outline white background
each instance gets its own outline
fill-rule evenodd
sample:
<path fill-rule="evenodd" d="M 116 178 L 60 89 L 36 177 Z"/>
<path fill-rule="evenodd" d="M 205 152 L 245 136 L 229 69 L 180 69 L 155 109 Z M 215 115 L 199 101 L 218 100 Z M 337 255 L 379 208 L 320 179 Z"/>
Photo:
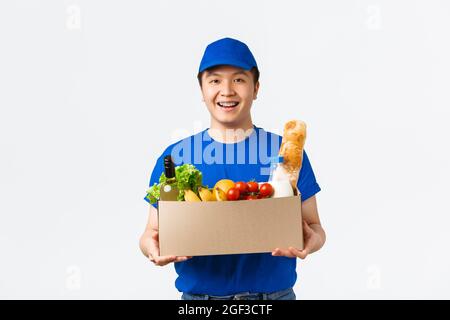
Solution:
<path fill-rule="evenodd" d="M 387 299 L 450 298 L 449 213 L 450 156 L 448 147 L 450 106 L 450 5 L 448 1 L 331 1 L 210 1 L 105 1 L 14 0 L 0 3 L 0 298 L 113 299 L 178 299 L 173 266 L 155 267 L 139 252 L 138 241 L 147 220 L 148 206 L 142 199 L 156 158 L 170 142 L 209 127 L 209 115 L 202 101 L 195 74 L 205 45 L 227 35 L 248 43 L 261 69 L 261 92 L 251 111 L 256 125 L 279 133 L 285 121 L 295 118 L 308 122 L 307 150 L 322 191 L 317 195 L 320 215 L 328 236 L 326 247 L 298 265 L 299 278 L 295 290 L 299 299 Z"/>

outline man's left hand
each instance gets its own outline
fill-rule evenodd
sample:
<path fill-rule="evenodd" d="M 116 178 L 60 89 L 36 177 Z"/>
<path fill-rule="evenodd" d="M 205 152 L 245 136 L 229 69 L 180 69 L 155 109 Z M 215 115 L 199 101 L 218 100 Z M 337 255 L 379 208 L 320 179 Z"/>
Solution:
<path fill-rule="evenodd" d="M 277 248 L 272 252 L 272 256 L 283 256 L 291 258 L 299 258 L 304 259 L 311 253 L 315 251 L 322 241 L 321 235 L 310 227 L 304 220 L 303 223 L 304 247 L 303 251 L 293 247 L 289 247 L 288 249 L 283 249 Z"/>

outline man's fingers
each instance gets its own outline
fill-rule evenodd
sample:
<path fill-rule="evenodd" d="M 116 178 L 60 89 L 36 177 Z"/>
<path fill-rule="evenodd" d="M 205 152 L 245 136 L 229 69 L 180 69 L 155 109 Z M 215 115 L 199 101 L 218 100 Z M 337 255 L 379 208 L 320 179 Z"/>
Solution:
<path fill-rule="evenodd" d="M 155 262 L 155 258 L 160 256 L 159 245 L 159 241 L 158 243 L 159 238 L 158 236 L 158 232 L 154 232 L 152 235 L 152 240 L 150 244 L 149 253 L 149 257 L 152 262 Z"/>
<path fill-rule="evenodd" d="M 293 247 L 289 247 L 288 249 L 283 249 L 277 248 L 272 252 L 272 256 L 283 256 L 291 258 L 295 258 L 297 257 L 303 259 L 307 258 L 306 257 L 309 253 L 309 249 L 299 250 Z"/>
<path fill-rule="evenodd" d="M 274 256 L 284 256 L 292 258 L 295 258 L 295 255 L 294 255 L 288 250 L 277 248 L 272 252 L 273 257 Z"/>
<path fill-rule="evenodd" d="M 149 257 L 150 261 L 154 262 L 155 263 L 156 258 L 159 257 L 159 248 L 155 246 L 151 246 L 149 250 Z"/>
<path fill-rule="evenodd" d="M 158 256 L 160 257 L 155 257 L 155 264 L 159 266 L 163 266 L 167 264 L 175 261 L 177 257 L 175 256 Z"/>
<path fill-rule="evenodd" d="M 149 255 L 151 256 L 150 260 L 156 265 L 161 266 L 163 266 L 169 263 L 174 262 L 183 262 L 193 257 L 188 257 L 184 256 L 180 257 L 174 256 L 153 256 Z"/>
<path fill-rule="evenodd" d="M 188 257 L 184 256 L 182 257 L 176 257 L 175 261 L 173 262 L 182 262 L 187 260 L 193 257 Z"/>
<path fill-rule="evenodd" d="M 278 248 L 276 248 L 272 253 L 273 256 L 280 256 L 281 254 L 280 249 Z"/>
<path fill-rule="evenodd" d="M 309 254 L 309 250 L 305 248 L 304 250 L 299 250 L 295 248 L 291 247 L 289 247 L 289 249 L 290 253 L 294 255 L 299 258 L 304 259 L 305 259 L 308 254 Z"/>

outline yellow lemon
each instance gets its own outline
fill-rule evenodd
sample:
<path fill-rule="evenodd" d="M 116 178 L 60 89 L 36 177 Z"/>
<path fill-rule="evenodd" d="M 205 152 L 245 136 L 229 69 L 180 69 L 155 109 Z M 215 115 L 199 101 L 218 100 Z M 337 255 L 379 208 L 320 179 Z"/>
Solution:
<path fill-rule="evenodd" d="M 222 190 L 225 194 L 225 196 L 229 189 L 235 186 L 235 184 L 232 180 L 228 179 L 223 179 L 221 180 L 220 180 L 215 184 L 214 189 L 218 188 Z"/>

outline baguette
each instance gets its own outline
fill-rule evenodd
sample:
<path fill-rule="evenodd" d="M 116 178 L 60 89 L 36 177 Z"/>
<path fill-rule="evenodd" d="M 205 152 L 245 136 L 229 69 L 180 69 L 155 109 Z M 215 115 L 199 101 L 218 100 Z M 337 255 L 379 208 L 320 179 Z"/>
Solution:
<path fill-rule="evenodd" d="M 282 141 L 280 148 L 279 155 L 284 157 L 284 166 L 290 177 L 290 181 L 293 187 L 296 188 L 299 175 L 302 166 L 303 156 L 303 150 L 306 138 L 306 125 L 303 121 L 297 120 L 292 120 L 285 123 Z"/>

